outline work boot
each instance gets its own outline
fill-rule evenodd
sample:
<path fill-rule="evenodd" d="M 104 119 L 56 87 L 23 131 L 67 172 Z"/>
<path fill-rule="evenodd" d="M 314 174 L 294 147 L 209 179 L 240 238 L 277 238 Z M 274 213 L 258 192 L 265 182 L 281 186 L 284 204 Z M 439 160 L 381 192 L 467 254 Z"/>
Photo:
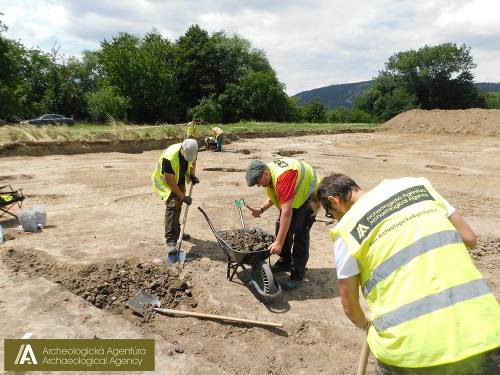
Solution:
<path fill-rule="evenodd" d="M 167 254 L 171 254 L 176 252 L 176 243 L 172 243 L 174 242 L 170 243 L 167 243 L 167 245 L 166 250 Z"/>
<path fill-rule="evenodd" d="M 182 240 L 188 240 L 192 237 L 188 234 L 183 234 L 183 236 Z"/>
<path fill-rule="evenodd" d="M 287 265 L 286 263 L 281 262 L 278 260 L 275 264 L 271 265 L 270 268 L 273 273 L 287 272 L 291 270 L 291 265 Z"/>
<path fill-rule="evenodd" d="M 303 279 L 295 279 L 291 277 L 283 283 L 282 286 L 283 289 L 289 291 L 293 290 L 299 286 L 302 283 Z"/>

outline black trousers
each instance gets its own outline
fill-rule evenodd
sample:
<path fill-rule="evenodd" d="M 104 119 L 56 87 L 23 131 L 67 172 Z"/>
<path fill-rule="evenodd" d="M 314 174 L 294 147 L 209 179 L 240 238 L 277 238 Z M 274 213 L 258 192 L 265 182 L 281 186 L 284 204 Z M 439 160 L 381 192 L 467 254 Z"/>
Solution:
<path fill-rule="evenodd" d="M 308 199 L 303 205 L 293 211 L 289 229 L 286 236 L 282 249 L 279 262 L 292 266 L 291 274 L 291 278 L 296 280 L 303 279 L 305 275 L 306 267 L 309 258 L 310 236 L 310 230 L 315 220 L 314 212 Z M 275 236 L 279 232 L 281 211 L 276 223 Z"/>

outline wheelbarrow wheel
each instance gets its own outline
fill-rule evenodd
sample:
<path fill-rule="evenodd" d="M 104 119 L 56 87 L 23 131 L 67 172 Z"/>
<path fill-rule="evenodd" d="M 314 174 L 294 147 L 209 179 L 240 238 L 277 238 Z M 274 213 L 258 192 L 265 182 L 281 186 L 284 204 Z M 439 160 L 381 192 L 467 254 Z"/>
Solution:
<path fill-rule="evenodd" d="M 257 285 L 264 293 L 273 295 L 278 292 L 278 288 L 274 280 L 274 277 L 269 265 L 264 260 L 260 260 L 253 264 L 252 265 L 252 276 Z"/>

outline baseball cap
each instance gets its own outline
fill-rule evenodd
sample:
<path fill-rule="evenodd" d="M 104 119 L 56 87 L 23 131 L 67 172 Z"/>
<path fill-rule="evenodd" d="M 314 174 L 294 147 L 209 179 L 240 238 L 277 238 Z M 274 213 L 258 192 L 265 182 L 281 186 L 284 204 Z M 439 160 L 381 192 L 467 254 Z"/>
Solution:
<path fill-rule="evenodd" d="M 183 155 L 185 159 L 189 162 L 193 162 L 197 159 L 198 147 L 198 143 L 196 140 L 192 139 L 187 139 L 182 142 Z"/>
<path fill-rule="evenodd" d="M 253 160 L 248 166 L 246 172 L 246 181 L 248 186 L 253 186 L 257 184 L 261 178 L 266 168 L 266 164 L 259 160 Z"/>

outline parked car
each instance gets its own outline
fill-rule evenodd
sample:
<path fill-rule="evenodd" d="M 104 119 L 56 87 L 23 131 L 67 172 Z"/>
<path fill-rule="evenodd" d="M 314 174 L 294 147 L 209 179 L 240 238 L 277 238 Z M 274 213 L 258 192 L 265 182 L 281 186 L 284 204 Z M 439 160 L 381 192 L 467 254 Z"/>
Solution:
<path fill-rule="evenodd" d="M 45 114 L 37 118 L 21 121 L 21 124 L 31 124 L 36 126 L 49 125 L 58 125 L 73 126 L 75 121 L 71 118 L 68 118 L 58 114 Z"/>

